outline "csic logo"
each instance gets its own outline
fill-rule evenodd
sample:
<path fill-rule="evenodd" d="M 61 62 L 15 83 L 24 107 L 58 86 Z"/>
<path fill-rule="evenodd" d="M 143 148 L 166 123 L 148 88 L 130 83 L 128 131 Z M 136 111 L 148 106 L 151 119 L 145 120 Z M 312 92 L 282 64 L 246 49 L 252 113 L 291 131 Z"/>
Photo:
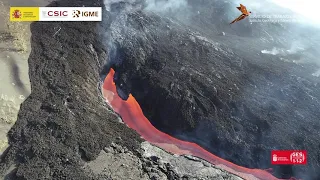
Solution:
<path fill-rule="evenodd" d="M 22 14 L 20 10 L 14 10 L 12 14 L 12 16 L 14 19 L 18 19 L 21 18 Z"/>
<path fill-rule="evenodd" d="M 98 11 L 86 11 L 74 10 L 73 13 L 73 18 L 79 18 L 80 16 L 85 17 L 98 17 L 99 15 L 98 16 Z"/>
<path fill-rule="evenodd" d="M 68 11 L 61 11 L 55 10 L 57 11 L 44 11 L 42 12 L 44 16 L 49 17 L 68 17 Z"/>

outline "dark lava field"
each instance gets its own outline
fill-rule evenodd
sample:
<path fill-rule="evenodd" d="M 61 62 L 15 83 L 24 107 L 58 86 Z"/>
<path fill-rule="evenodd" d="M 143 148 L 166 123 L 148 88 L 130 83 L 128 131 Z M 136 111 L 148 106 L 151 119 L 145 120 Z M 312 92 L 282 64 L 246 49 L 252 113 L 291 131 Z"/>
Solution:
<path fill-rule="evenodd" d="M 215 154 L 239 165 L 247 167 L 265 169 L 271 167 L 270 150 L 283 149 L 304 149 L 308 151 L 308 166 L 274 166 L 275 175 L 280 178 L 288 178 L 292 176 L 305 179 L 320 179 L 320 173 L 320 117 L 320 90 L 319 77 L 313 74 L 319 70 L 319 43 L 320 38 L 319 29 L 308 25 L 296 23 L 252 23 L 247 19 L 230 26 L 227 19 L 236 15 L 237 10 L 233 1 L 194 1 L 190 0 L 185 7 L 170 11 L 160 11 L 154 12 L 137 10 L 137 4 L 121 3 L 111 6 L 110 14 L 113 18 L 108 35 L 111 40 L 108 45 L 111 50 L 110 57 L 111 61 L 106 68 L 112 67 L 116 70 L 115 78 L 118 94 L 125 100 L 131 92 L 141 106 L 145 115 L 158 129 L 180 139 L 195 142 Z M 266 4 L 270 11 L 292 13 L 279 7 Z"/>

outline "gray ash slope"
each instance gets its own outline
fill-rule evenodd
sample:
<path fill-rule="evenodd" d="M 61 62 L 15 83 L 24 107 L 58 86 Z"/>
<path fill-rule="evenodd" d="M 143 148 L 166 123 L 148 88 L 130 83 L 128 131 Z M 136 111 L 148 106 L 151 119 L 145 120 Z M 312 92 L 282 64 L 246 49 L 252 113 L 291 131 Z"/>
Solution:
<path fill-rule="evenodd" d="M 181 20 L 176 11 L 174 15 L 132 10 L 128 11 L 130 4 L 126 3 L 116 6 L 118 11 L 111 25 L 110 34 L 113 41 L 110 47 L 113 52 L 111 65 L 116 71 L 115 79 L 119 96 L 126 100 L 128 94 L 132 93 L 141 106 L 146 117 L 159 129 L 178 138 L 196 142 L 213 153 L 237 164 L 253 168 L 270 168 L 270 151 L 276 149 L 306 149 L 308 153 L 308 166 L 274 166 L 276 177 L 288 178 L 292 176 L 305 179 L 320 179 L 320 157 L 320 110 L 320 88 L 319 79 L 311 75 L 319 67 L 316 63 L 319 36 L 317 29 L 302 25 L 292 25 L 264 23 L 250 25 L 248 21 L 241 22 L 234 26 L 227 25 L 229 21 L 217 18 L 226 9 L 235 7 L 230 3 L 219 3 L 211 4 L 207 1 L 188 1 L 196 13 L 197 4 L 202 13 L 209 13 L 210 15 L 197 16 L 195 12 L 188 17 L 190 21 Z M 293 42 L 300 39 L 309 39 L 310 43 L 307 49 L 301 52 L 276 56 L 261 53 L 262 49 L 280 47 L 289 49 Z M 308 59 L 302 64 L 293 63 L 295 59 Z M 219 5 L 221 13 L 213 11 L 212 5 Z M 218 36 L 223 31 L 227 32 L 226 36 Z M 290 61 L 282 61 L 285 57 Z"/>

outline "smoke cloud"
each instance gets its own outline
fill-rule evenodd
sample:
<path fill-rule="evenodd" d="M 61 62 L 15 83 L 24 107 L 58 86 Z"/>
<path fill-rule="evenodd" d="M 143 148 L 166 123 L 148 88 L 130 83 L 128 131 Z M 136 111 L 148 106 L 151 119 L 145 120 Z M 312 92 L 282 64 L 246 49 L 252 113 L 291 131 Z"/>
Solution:
<path fill-rule="evenodd" d="M 287 8 L 297 13 L 302 15 L 302 16 L 306 17 L 307 21 L 312 24 L 320 26 L 320 21 L 318 17 L 320 16 L 320 13 L 318 9 L 320 5 L 320 2 L 317 0 L 275 0 L 271 0 L 272 2 L 277 4 L 285 8 Z"/>
<path fill-rule="evenodd" d="M 312 75 L 316 77 L 320 77 L 320 68 L 319 70 L 312 74 Z"/>
<path fill-rule="evenodd" d="M 302 57 L 298 61 L 301 63 L 314 63 L 320 66 L 319 53 L 316 49 L 320 48 L 320 23 L 319 19 L 320 13 L 318 9 L 320 1 L 314 0 L 308 0 L 304 1 L 298 0 L 266 0 L 262 1 L 248 0 L 232 1 L 235 6 L 237 6 L 241 3 L 245 5 L 252 13 L 249 19 L 260 17 L 264 15 L 268 18 L 268 16 L 277 20 L 275 17 L 285 17 L 289 22 L 278 22 L 282 26 L 287 28 L 282 30 L 287 33 L 281 36 L 282 40 L 280 42 L 281 45 L 275 44 L 268 48 L 259 50 L 262 53 L 277 56 L 287 56 L 284 58 L 291 62 L 296 62 L 297 59 L 293 59 L 293 57 Z M 273 29 L 266 29 L 260 28 L 262 33 L 270 34 L 270 40 L 279 33 Z M 253 25 L 261 25 L 269 22 L 253 22 Z M 235 8 L 228 13 L 234 13 L 239 14 Z M 281 21 L 281 18 L 277 19 Z"/>
<path fill-rule="evenodd" d="M 126 5 L 126 7 L 131 7 L 129 6 L 140 4 L 140 5 L 144 4 L 143 5 L 138 7 L 142 10 L 160 13 L 162 12 L 166 12 L 170 11 L 171 12 L 183 8 L 187 7 L 188 4 L 186 0 L 105 0 L 104 3 L 108 11 L 112 10 L 111 9 L 111 5 L 113 4 L 120 3 L 125 3 Z"/>
<path fill-rule="evenodd" d="M 188 4 L 186 0 L 146 0 L 146 5 L 145 10 L 155 12 L 161 12 L 172 11 L 177 10 L 181 8 L 187 7 Z"/>
<path fill-rule="evenodd" d="M 275 47 L 274 46 L 272 50 L 262 50 L 261 53 L 265 54 L 278 55 L 279 54 L 284 55 L 285 53 L 283 50 Z"/>
<path fill-rule="evenodd" d="M 300 42 L 297 41 L 292 43 L 290 49 L 287 49 L 274 47 L 270 50 L 263 50 L 260 52 L 264 54 L 279 55 L 284 55 L 282 56 L 289 55 L 299 53 L 303 51 L 304 50 L 305 50 L 304 44 L 303 44 Z"/>

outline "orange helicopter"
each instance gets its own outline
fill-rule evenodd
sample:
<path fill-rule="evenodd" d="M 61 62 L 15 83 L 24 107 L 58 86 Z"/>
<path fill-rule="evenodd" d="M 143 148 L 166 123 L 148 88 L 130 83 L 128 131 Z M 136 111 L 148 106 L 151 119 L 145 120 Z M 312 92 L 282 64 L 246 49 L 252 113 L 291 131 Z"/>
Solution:
<path fill-rule="evenodd" d="M 238 10 L 242 12 L 242 14 L 229 24 L 232 24 L 239 21 L 244 19 L 245 18 L 250 15 L 251 11 L 248 12 L 246 8 L 246 6 L 245 6 L 241 4 L 240 3 L 240 7 L 237 7 Z"/>

